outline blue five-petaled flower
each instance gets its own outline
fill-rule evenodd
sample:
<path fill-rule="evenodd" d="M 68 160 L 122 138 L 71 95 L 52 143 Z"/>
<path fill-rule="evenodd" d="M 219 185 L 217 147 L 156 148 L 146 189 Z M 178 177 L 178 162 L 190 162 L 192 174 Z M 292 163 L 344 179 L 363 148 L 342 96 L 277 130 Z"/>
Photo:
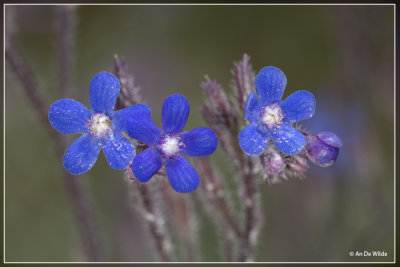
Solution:
<path fill-rule="evenodd" d="M 218 141 L 217 137 L 213 131 L 206 127 L 201 127 L 181 133 L 185 126 L 189 115 L 190 107 L 188 102 L 185 97 L 179 94 L 175 94 L 166 98 L 162 107 L 162 130 L 154 124 L 149 114 L 145 112 L 138 116 L 128 118 L 126 124 L 128 133 L 132 138 L 137 139 L 150 146 L 135 157 L 132 164 L 132 170 L 135 176 L 140 182 L 148 182 L 152 176 L 158 172 L 163 165 L 165 166 L 166 174 L 171 185 L 175 191 L 183 193 L 189 193 L 195 190 L 199 184 L 199 177 L 197 172 L 187 159 L 183 156 L 205 156 L 213 153 L 217 147 Z"/>
<path fill-rule="evenodd" d="M 137 113 L 150 115 L 151 111 L 148 106 L 141 104 L 134 105 L 114 112 L 114 107 L 120 91 L 120 85 L 118 79 L 113 74 L 106 72 L 99 72 L 92 80 L 90 86 L 90 104 L 93 111 L 89 111 L 83 104 L 71 99 L 61 99 L 52 104 L 49 110 L 48 117 L 51 124 L 57 131 L 66 134 L 83 134 L 72 145 L 68 147 L 63 158 L 63 164 L 66 170 L 72 174 L 76 175 L 84 173 L 91 169 L 97 159 L 100 150 L 103 149 L 105 155 L 108 162 L 111 167 L 118 170 L 127 168 L 132 161 L 135 154 L 134 146 L 120 133 L 126 131 L 126 117 L 135 117 Z"/>
<path fill-rule="evenodd" d="M 289 124 L 304 120 L 312 117 L 315 110 L 315 100 L 313 95 L 306 91 L 298 91 L 292 94 L 282 102 L 281 101 L 287 82 L 285 74 L 279 69 L 275 67 L 265 67 L 260 70 L 255 79 L 255 85 L 256 93 L 252 92 L 249 96 L 246 102 L 244 114 L 246 120 L 252 122 L 239 133 L 239 142 L 240 146 L 245 153 L 252 156 L 257 156 L 263 153 L 271 138 L 279 150 L 284 153 L 290 155 L 296 154 L 302 150 L 306 142 L 305 136 Z"/>

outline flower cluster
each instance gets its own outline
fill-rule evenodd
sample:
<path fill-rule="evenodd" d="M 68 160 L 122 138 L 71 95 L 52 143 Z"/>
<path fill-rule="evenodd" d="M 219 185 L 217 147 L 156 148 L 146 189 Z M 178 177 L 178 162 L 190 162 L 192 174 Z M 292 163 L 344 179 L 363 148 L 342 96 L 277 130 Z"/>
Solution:
<path fill-rule="evenodd" d="M 125 169 L 134 161 L 132 165 L 132 170 L 139 181 L 146 182 L 164 165 L 171 185 L 178 192 L 188 193 L 194 191 L 199 183 L 199 177 L 196 171 L 189 162 L 182 156 L 203 156 L 211 154 L 215 151 L 218 143 L 217 137 L 211 129 L 204 127 L 197 128 L 187 132 L 181 133 L 187 121 L 190 109 L 189 103 L 183 95 L 172 95 L 165 100 L 162 111 L 162 130 L 151 121 L 151 110 L 147 105 L 137 104 L 114 112 L 114 107 L 120 91 L 120 85 L 118 80 L 113 74 L 106 72 L 101 72 L 94 77 L 90 85 L 90 103 L 92 111 L 88 110 L 83 104 L 71 99 L 62 99 L 57 101 L 50 106 L 48 117 L 51 124 L 57 131 L 66 134 L 83 134 L 67 149 L 63 159 L 63 164 L 66 170 L 72 174 L 77 175 L 84 173 L 90 170 L 96 161 L 101 148 L 111 168 L 120 170 Z M 128 132 L 130 136 L 148 145 L 150 147 L 135 157 L 135 147 L 121 133 Z"/>
<path fill-rule="evenodd" d="M 120 90 L 120 83 L 112 73 L 100 72 L 92 80 L 90 86 L 90 112 L 83 104 L 71 99 L 61 99 L 51 105 L 48 115 L 51 125 L 58 131 L 65 134 L 83 134 L 66 149 L 63 159 L 63 165 L 68 172 L 75 175 L 84 173 L 91 169 L 102 149 L 111 168 L 119 170 L 126 169 L 131 165 L 132 171 L 137 179 L 144 183 L 148 181 L 164 166 L 166 174 L 171 185 L 177 192 L 188 193 L 194 191 L 199 186 L 199 174 L 184 156 L 204 156 L 212 154 L 217 149 L 218 139 L 214 131 L 206 127 L 200 127 L 183 133 L 190 111 L 190 104 L 183 95 L 175 94 L 166 98 L 162 107 L 162 115 L 161 128 L 155 125 L 151 118 L 151 109 L 147 105 L 138 104 L 116 111 L 114 109 Z M 326 132 L 313 136 L 295 128 L 292 124 L 312 117 L 315 111 L 315 100 L 313 95 L 306 91 L 298 91 L 281 101 L 287 82 L 286 75 L 277 67 L 263 67 L 254 79 L 255 91 L 250 92 L 244 106 L 244 118 L 250 122 L 240 133 L 238 137 L 240 147 L 249 156 L 259 156 L 268 177 L 274 179 L 283 175 L 286 169 L 303 174 L 307 168 L 305 159 L 324 167 L 332 165 L 336 159 L 342 143 L 334 133 Z M 209 96 L 216 95 L 216 99 L 210 98 L 210 107 L 219 114 L 218 120 L 229 129 L 236 125 L 237 118 L 227 99 L 216 82 L 209 81 L 204 86 Z M 146 144 L 146 149 L 136 156 L 133 144 L 124 137 L 123 132 L 127 132 L 129 136 Z M 212 127 L 217 131 L 220 126 Z"/>

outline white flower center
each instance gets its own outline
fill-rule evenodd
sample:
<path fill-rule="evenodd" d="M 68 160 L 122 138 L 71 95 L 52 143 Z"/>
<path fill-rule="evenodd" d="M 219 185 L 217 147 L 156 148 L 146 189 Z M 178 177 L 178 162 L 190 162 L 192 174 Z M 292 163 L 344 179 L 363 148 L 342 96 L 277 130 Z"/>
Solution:
<path fill-rule="evenodd" d="M 107 115 L 97 113 L 97 114 L 92 115 L 90 129 L 90 131 L 93 135 L 98 136 L 103 136 L 110 131 L 112 123 L 108 116 L 105 116 Z"/>
<path fill-rule="evenodd" d="M 176 154 L 179 150 L 179 139 L 175 137 L 166 137 L 161 145 L 161 150 L 168 156 L 170 156 Z"/>
<path fill-rule="evenodd" d="M 266 125 L 270 127 L 277 126 L 281 124 L 282 123 L 283 115 L 281 108 L 276 104 L 271 104 L 273 105 L 266 106 L 263 111 L 262 113 L 261 122 Z"/>

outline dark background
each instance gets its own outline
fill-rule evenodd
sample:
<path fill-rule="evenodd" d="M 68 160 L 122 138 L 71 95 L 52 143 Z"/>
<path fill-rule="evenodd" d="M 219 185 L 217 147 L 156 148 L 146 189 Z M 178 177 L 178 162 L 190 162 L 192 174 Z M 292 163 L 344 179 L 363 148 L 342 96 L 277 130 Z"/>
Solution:
<path fill-rule="evenodd" d="M 154 121 L 160 125 L 161 106 L 164 98 L 173 93 L 185 94 L 191 105 L 191 112 L 186 130 L 206 125 L 198 111 L 205 100 L 200 84 L 206 74 L 220 82 L 227 93 L 231 95 L 233 61 L 239 61 L 244 53 L 250 54 L 255 72 L 268 64 L 282 69 L 289 80 L 284 98 L 296 90 L 307 90 L 313 93 L 317 103 L 316 114 L 303 125 L 313 133 L 333 131 L 344 141 L 337 162 L 330 168 L 311 167 L 305 180 L 293 179 L 272 186 L 257 177 L 265 213 L 265 222 L 260 236 L 256 261 L 393 261 L 394 170 L 394 6 L 270 6 L 131 6 L 78 6 L 77 15 L 75 53 L 69 97 L 89 106 L 89 84 L 94 75 L 102 70 L 113 71 L 113 56 L 117 54 L 126 60 L 130 72 L 134 74 L 146 103 L 152 108 Z M 6 63 L 5 79 L 5 261 L 85 261 L 60 174 L 61 158 L 55 156 L 52 142 L 35 115 L 14 74 Z M 110 261 L 152 261 L 153 252 L 141 218 L 130 207 L 129 195 L 122 172 L 110 169 L 102 153 L 92 170 L 82 177 L 88 185 L 98 225 Z M 36 74 L 49 104 L 59 99 L 56 32 L 58 15 L 56 6 L 6 6 L 6 18 L 10 8 L 14 9 L 16 43 Z M 199 211 L 200 261 L 221 261 L 219 238 L 211 219 L 198 202 L 194 200 L 194 208 Z M 219 150 L 210 159 L 216 162 L 227 183 L 233 174 L 228 161 Z M 388 252 L 388 257 L 349 257 L 349 251 L 379 250 Z"/>

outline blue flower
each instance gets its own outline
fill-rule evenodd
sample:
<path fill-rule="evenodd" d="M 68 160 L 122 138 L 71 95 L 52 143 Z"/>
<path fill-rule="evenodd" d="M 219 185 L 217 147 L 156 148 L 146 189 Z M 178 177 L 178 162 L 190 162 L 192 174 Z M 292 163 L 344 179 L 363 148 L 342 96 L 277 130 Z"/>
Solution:
<path fill-rule="evenodd" d="M 306 140 L 303 134 L 289 124 L 304 120 L 312 117 L 315 110 L 315 100 L 313 95 L 306 91 L 298 91 L 292 94 L 282 102 L 281 101 L 287 82 L 286 77 L 282 71 L 275 67 L 265 67 L 256 75 L 255 82 L 256 93 L 252 92 L 249 96 L 246 102 L 244 114 L 245 119 L 252 122 L 239 133 L 239 142 L 240 146 L 245 153 L 251 156 L 260 156 L 266 148 L 271 138 L 277 148 L 282 152 L 288 155 L 296 154 L 302 150 L 305 144 Z"/>
<path fill-rule="evenodd" d="M 141 182 L 146 183 L 164 165 L 166 170 L 166 174 L 171 185 L 175 191 L 183 193 L 189 193 L 194 191 L 199 185 L 199 177 L 197 172 L 187 159 L 183 156 L 204 156 L 212 154 L 217 147 L 218 141 L 217 137 L 213 131 L 206 127 L 201 127 L 181 133 L 184 128 L 188 118 L 190 110 L 190 104 L 183 95 L 175 94 L 166 98 L 162 107 L 162 129 L 156 126 L 151 119 L 150 114 L 143 112 L 140 116 L 128 118 L 126 124 L 129 136 L 139 140 L 148 145 L 149 147 L 136 156 L 132 164 L 132 170 L 137 179 Z"/>
<path fill-rule="evenodd" d="M 63 158 L 63 164 L 66 170 L 72 174 L 76 175 L 84 173 L 91 169 L 97 159 L 100 149 L 102 149 L 111 168 L 120 170 L 129 166 L 135 154 L 135 150 L 133 146 L 121 133 L 126 131 L 125 123 L 127 117 L 134 117 L 137 112 L 150 115 L 151 111 L 148 106 L 140 104 L 136 105 L 120 110 L 114 112 L 114 107 L 120 91 L 120 85 L 118 79 L 113 74 L 106 72 L 99 72 L 92 80 L 90 86 L 90 104 L 93 111 L 89 111 L 83 104 L 71 99 L 62 99 L 55 102 L 50 106 L 48 118 L 52 126 L 58 131 L 65 134 L 83 134 L 72 145 L 68 147 Z"/>
<path fill-rule="evenodd" d="M 306 136 L 307 141 L 306 146 L 306 151 L 309 158 L 313 163 L 318 165 L 322 167 L 326 167 L 330 166 L 335 162 L 337 158 L 339 153 L 339 149 L 342 145 L 342 141 L 335 134 L 331 132 L 322 132 L 315 136 L 309 135 Z"/>

